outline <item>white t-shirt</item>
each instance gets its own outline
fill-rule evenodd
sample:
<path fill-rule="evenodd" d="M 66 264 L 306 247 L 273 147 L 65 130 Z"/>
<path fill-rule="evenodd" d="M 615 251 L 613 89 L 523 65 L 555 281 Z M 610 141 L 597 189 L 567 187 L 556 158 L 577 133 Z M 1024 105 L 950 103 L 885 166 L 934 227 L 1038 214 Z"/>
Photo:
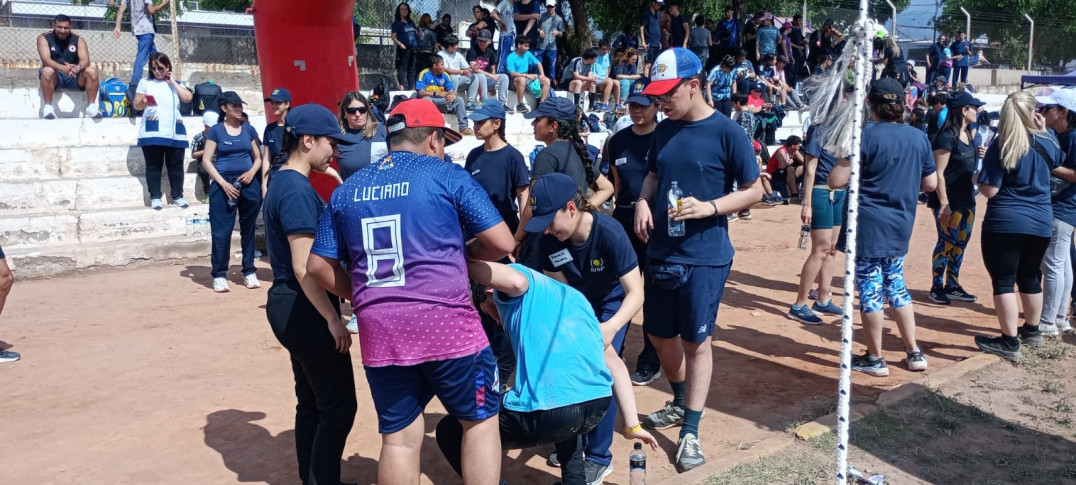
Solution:
<path fill-rule="evenodd" d="M 180 99 L 175 91 L 168 82 L 153 79 L 141 78 L 136 89 L 136 93 L 146 95 L 147 103 L 152 95 L 155 105 L 148 104 L 144 111 L 138 133 L 138 146 L 169 146 L 186 148 L 188 144 L 186 130 L 179 112 Z"/>
<path fill-rule="evenodd" d="M 451 54 L 444 50 L 442 50 L 437 54 L 444 59 L 444 65 L 446 69 L 458 70 L 469 69 L 470 67 L 466 59 L 466 57 L 457 50 L 456 52 Z M 450 79 L 458 86 L 460 83 L 459 81 L 462 76 L 457 74 L 448 74 Z"/>

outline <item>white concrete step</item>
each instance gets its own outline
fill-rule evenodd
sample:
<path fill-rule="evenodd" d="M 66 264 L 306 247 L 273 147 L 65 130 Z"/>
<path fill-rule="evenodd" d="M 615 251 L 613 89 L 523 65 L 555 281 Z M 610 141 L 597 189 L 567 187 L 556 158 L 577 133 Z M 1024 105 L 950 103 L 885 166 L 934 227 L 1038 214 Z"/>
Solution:
<path fill-rule="evenodd" d="M 114 176 L 104 177 L 49 179 L 34 181 L 0 182 L 0 194 L 4 194 L 0 202 L 0 215 L 60 214 L 75 211 L 97 210 L 150 205 L 145 176 Z M 184 179 L 184 196 L 192 206 L 198 204 L 204 194 L 196 173 L 186 173 Z M 167 174 L 162 174 L 162 191 L 169 200 L 169 183 Z"/>
<path fill-rule="evenodd" d="M 196 258 L 205 260 L 204 265 L 209 266 L 211 245 L 209 237 L 162 237 L 93 243 L 52 246 L 41 248 L 4 248 L 7 261 L 19 278 L 31 278 L 50 277 L 82 270 L 144 264 L 167 264 L 169 260 L 180 260 Z M 232 253 L 240 249 L 240 236 L 235 232 L 231 245 Z M 233 270 L 236 261 L 232 260 Z"/>
<path fill-rule="evenodd" d="M 12 89 L 0 89 L 0 119 L 10 119 L 31 120 L 40 119 L 43 101 L 39 88 L 16 88 Z M 88 103 L 85 91 L 56 91 L 53 102 L 57 109 L 57 118 L 62 119 L 81 118 Z M 245 109 L 251 117 L 258 115 L 264 117 L 263 96 L 261 92 L 247 89 L 234 89 L 248 105 Z M 221 87 L 225 90 L 231 90 L 226 86 Z"/>
<path fill-rule="evenodd" d="M 207 206 L 198 204 L 186 209 L 167 207 L 158 212 L 147 207 L 133 207 L 78 211 L 62 214 L 0 216 L 0 243 L 5 250 L 19 248 L 43 248 L 51 246 L 93 243 L 164 237 L 185 237 L 187 216 L 207 212 Z"/>
<path fill-rule="evenodd" d="M 52 120 L 28 119 L 0 119 L 0 133 L 11 134 L 15 136 L 0 137 L 0 150 L 25 149 L 33 150 L 81 147 L 128 147 L 137 145 L 138 125 L 142 120 L 135 118 L 113 118 L 91 119 L 77 118 L 61 119 Z M 203 125 L 200 117 L 183 117 L 189 139 L 203 129 Z M 265 125 L 265 117 L 251 116 L 251 122 L 260 134 Z"/>

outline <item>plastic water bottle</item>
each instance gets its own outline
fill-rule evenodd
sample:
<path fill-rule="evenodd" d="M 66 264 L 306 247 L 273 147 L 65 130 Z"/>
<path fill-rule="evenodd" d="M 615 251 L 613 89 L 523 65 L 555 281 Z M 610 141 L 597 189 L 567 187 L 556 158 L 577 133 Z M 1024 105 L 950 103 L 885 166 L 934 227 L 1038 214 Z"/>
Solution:
<path fill-rule="evenodd" d="M 679 186 L 677 181 L 672 181 L 670 189 L 668 193 L 669 209 L 675 209 L 678 213 L 682 208 L 682 203 L 683 193 Z M 685 221 L 676 221 L 671 216 L 668 220 L 668 235 L 671 237 L 681 237 L 685 236 Z"/>
<path fill-rule="evenodd" d="M 811 226 L 808 224 L 802 224 L 798 244 L 798 250 L 807 250 L 810 238 L 810 234 Z"/>
<path fill-rule="evenodd" d="M 195 233 L 194 232 L 194 227 L 196 219 L 196 215 L 191 215 L 186 217 L 186 237 L 193 237 Z"/>
<path fill-rule="evenodd" d="M 629 455 L 630 470 L 629 473 L 629 485 L 645 485 L 646 481 L 646 456 L 641 443 L 635 442 L 633 451 Z"/>
<path fill-rule="evenodd" d="M 228 207 L 236 207 L 238 198 L 228 198 L 227 201 Z M 242 190 L 242 186 L 241 182 L 237 180 L 233 183 L 233 187 L 240 191 Z"/>

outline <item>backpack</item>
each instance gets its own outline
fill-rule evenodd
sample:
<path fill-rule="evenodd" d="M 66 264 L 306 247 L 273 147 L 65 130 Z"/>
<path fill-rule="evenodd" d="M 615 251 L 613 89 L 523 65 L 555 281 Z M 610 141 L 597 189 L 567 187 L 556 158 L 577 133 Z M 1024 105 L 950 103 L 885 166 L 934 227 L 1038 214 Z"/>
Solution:
<path fill-rule="evenodd" d="M 222 88 L 211 81 L 194 85 L 193 96 L 193 113 L 197 115 L 201 115 L 208 111 L 217 111 L 219 108 L 217 99 L 222 92 Z"/>
<path fill-rule="evenodd" d="M 193 112 L 193 97 L 191 102 L 185 102 L 180 99 L 179 109 L 181 116 L 191 116 Z M 179 82 L 180 85 L 192 91 L 193 95 L 193 91 L 185 82 Z"/>
<path fill-rule="evenodd" d="M 383 113 L 388 111 L 390 103 L 389 96 L 393 88 L 396 86 L 393 79 L 383 74 L 379 82 L 372 91 L 370 99 L 371 105 Z"/>
<path fill-rule="evenodd" d="M 99 109 L 104 117 L 129 117 L 131 105 L 127 93 L 129 84 L 117 78 L 110 78 L 100 84 L 99 91 Z"/>

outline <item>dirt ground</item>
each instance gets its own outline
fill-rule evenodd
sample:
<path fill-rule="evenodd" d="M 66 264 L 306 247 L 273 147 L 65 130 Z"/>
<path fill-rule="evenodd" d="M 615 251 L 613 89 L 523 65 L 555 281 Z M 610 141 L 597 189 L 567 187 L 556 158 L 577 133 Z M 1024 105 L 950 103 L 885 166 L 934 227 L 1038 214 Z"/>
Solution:
<path fill-rule="evenodd" d="M 1025 358 L 1018 364 L 999 362 L 933 389 L 924 389 L 854 423 L 850 435 L 849 463 L 866 474 L 883 473 L 888 484 L 1006 484 L 1023 483 L 1076 484 L 1076 428 L 1073 421 L 1073 404 L 1076 392 L 1070 377 L 1076 372 L 1076 336 L 1065 336 L 1063 341 L 1048 341 L 1043 350 L 1025 351 Z M 798 441 L 778 454 L 745 464 L 709 479 L 708 485 L 832 484 L 835 438 L 831 433 L 806 442 Z"/>
<path fill-rule="evenodd" d="M 293 383 L 287 355 L 272 335 L 264 316 L 265 288 L 245 290 L 233 265 L 231 294 L 213 294 L 207 261 L 98 272 L 53 280 L 17 281 L 0 323 L 0 345 L 22 353 L 22 362 L 0 366 L 5 403 L 0 408 L 0 442 L 7 444 L 0 460 L 3 477 L 16 483 L 54 483 L 73 479 L 85 483 L 298 483 L 293 446 Z M 718 319 L 715 346 L 715 371 L 701 435 L 705 453 L 713 460 L 780 432 L 817 408 L 831 406 L 836 394 L 840 326 L 837 317 L 820 326 L 803 326 L 783 316 L 792 302 L 805 252 L 798 251 L 798 206 L 758 207 L 751 221 L 732 222 L 731 234 L 738 251 Z M 979 303 L 943 307 L 927 303 L 935 231 L 928 210 L 921 204 L 905 275 L 915 300 L 920 342 L 934 372 L 974 354 L 972 335 L 996 332 L 987 277 L 981 261 L 978 230 L 966 254 L 962 282 L 967 290 L 982 297 Z M 354 354 L 359 412 L 345 452 L 343 479 L 364 484 L 374 482 L 380 443 L 374 414 L 358 356 Z M 898 362 L 904 356 L 895 328 L 890 322 L 885 342 L 891 377 L 854 376 L 853 401 L 870 401 L 879 393 L 915 377 Z M 544 464 L 544 450 L 508 451 L 502 474 L 511 483 L 553 483 L 560 473 Z M 422 467 L 423 483 L 460 483 L 438 451 L 431 431 L 443 412 L 435 401 L 428 409 Z M 661 451 L 648 453 L 650 482 L 673 478 L 677 429 L 659 432 Z M 641 413 L 658 409 L 671 395 L 666 381 L 635 389 Z M 627 483 L 629 440 L 614 441 L 614 472 L 607 483 Z M 637 319 L 624 352 L 631 368 L 641 345 Z M 259 276 L 264 283 L 271 278 L 267 263 L 260 261 Z"/>

